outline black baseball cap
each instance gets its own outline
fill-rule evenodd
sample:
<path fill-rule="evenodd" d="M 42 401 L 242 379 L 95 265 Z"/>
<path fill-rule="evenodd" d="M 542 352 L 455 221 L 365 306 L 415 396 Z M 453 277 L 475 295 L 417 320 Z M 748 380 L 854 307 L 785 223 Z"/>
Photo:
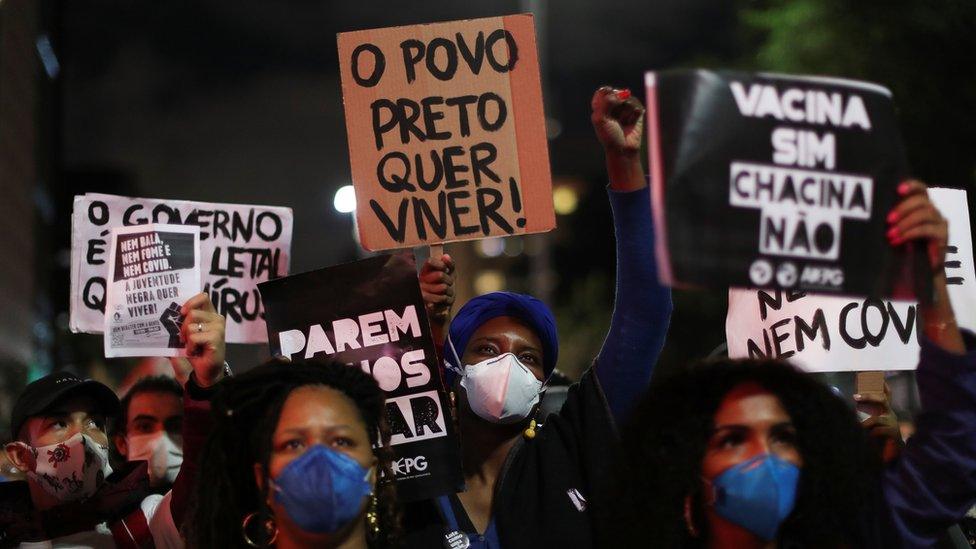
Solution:
<path fill-rule="evenodd" d="M 59 371 L 43 377 L 27 385 L 14 405 L 11 417 L 11 437 L 16 439 L 23 424 L 31 417 L 40 415 L 52 408 L 57 403 L 70 396 L 85 395 L 92 398 L 97 408 L 108 417 L 116 416 L 120 411 L 120 403 L 116 394 L 106 385 L 90 379 L 83 379 L 69 372 Z"/>

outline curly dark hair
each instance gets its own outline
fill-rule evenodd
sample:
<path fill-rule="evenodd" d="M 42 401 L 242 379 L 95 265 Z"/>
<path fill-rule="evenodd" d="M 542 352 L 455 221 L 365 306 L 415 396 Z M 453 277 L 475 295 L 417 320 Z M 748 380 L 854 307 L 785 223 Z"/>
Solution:
<path fill-rule="evenodd" d="M 603 518 L 608 546 L 627 546 L 627 542 L 647 540 L 657 547 L 680 548 L 705 547 L 708 534 L 701 503 L 701 473 L 707 442 L 714 428 L 714 416 L 723 398 L 735 387 L 745 383 L 756 383 L 777 397 L 794 424 L 803 464 L 795 509 L 780 528 L 778 542 L 781 547 L 863 547 L 869 545 L 865 528 L 875 520 L 880 498 L 881 462 L 858 422 L 854 410 L 826 386 L 784 362 L 751 360 L 741 361 L 723 360 L 695 365 L 679 374 L 654 382 L 622 430 L 623 452 L 611 507 Z M 693 518 L 699 537 L 690 536 L 684 517 L 684 502 L 690 494 L 693 502 Z"/>
<path fill-rule="evenodd" d="M 400 523 L 393 478 L 390 436 L 385 414 L 385 395 L 373 378 L 358 368 L 338 363 L 292 364 L 273 361 L 221 382 L 221 387 L 211 403 L 216 426 L 203 449 L 197 486 L 184 533 L 190 547 L 248 547 L 241 533 L 241 522 L 246 515 L 264 508 L 267 500 L 267 482 L 263 491 L 254 482 L 253 463 L 260 463 L 267 471 L 272 450 L 272 437 L 287 397 L 297 388 L 309 385 L 324 385 L 341 391 L 354 402 L 367 428 L 378 463 L 379 481 L 376 490 L 380 534 L 369 540 L 370 547 L 394 547 L 400 536 Z"/>

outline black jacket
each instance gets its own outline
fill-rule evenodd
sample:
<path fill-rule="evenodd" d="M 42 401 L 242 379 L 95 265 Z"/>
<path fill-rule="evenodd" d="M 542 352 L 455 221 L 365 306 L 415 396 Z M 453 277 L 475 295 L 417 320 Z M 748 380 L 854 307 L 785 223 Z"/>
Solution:
<path fill-rule="evenodd" d="M 595 516 L 590 510 L 601 506 L 605 486 L 619 445 L 617 431 L 604 395 L 594 371 L 595 365 L 577 383 L 570 387 L 566 402 L 558 413 L 549 415 L 535 438 L 519 440 L 510 451 L 495 490 L 493 502 L 493 516 L 500 541 L 505 549 L 549 547 L 593 547 Z M 434 501 L 426 500 L 408 505 L 404 511 L 405 546 L 412 548 L 428 548 L 443 547 L 447 529 Z"/>

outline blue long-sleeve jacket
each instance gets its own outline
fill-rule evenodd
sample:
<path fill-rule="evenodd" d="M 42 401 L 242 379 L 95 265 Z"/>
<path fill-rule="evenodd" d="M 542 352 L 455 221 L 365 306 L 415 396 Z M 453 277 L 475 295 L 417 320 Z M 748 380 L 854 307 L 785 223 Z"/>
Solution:
<path fill-rule="evenodd" d="M 945 532 L 947 527 L 959 521 L 976 501 L 976 336 L 964 332 L 968 353 L 960 355 L 947 352 L 924 338 L 916 376 L 923 412 L 916 419 L 916 433 L 907 443 L 900 457 L 885 469 L 882 486 L 885 507 L 880 536 L 884 547 L 931 547 Z"/>
<path fill-rule="evenodd" d="M 659 284 L 654 252 L 654 227 L 651 215 L 649 186 L 635 191 L 624 192 L 608 189 L 613 215 L 616 239 L 616 294 L 610 328 L 597 360 L 596 374 L 607 400 L 613 418 L 619 424 L 635 402 L 648 386 L 654 366 L 664 345 L 672 310 L 670 289 Z"/>

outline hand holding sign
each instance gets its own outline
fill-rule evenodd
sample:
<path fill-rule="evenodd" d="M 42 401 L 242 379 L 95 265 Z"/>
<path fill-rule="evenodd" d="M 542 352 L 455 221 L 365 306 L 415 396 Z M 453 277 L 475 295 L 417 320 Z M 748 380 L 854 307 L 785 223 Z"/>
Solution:
<path fill-rule="evenodd" d="M 180 338 L 185 344 L 187 359 L 174 359 L 172 360 L 186 360 L 195 374 L 197 383 L 202 387 L 210 387 L 222 378 L 226 352 L 225 339 L 226 320 L 222 315 L 218 314 L 206 293 L 200 293 L 188 300 L 179 310 L 182 320 Z M 177 371 L 184 370 L 177 363 L 174 367 Z"/>
<path fill-rule="evenodd" d="M 896 246 L 914 240 L 925 240 L 931 268 L 936 275 L 943 272 L 948 236 L 948 223 L 932 203 L 928 195 L 927 187 L 922 181 L 910 180 L 899 184 L 898 192 L 902 199 L 889 214 L 887 218 L 890 227 L 887 234 L 890 243 Z"/>
<path fill-rule="evenodd" d="M 931 299 L 927 296 L 920 296 L 920 313 L 925 325 L 925 335 L 935 343 L 949 352 L 964 353 L 966 349 L 950 301 L 944 266 L 949 231 L 947 222 L 930 200 L 925 183 L 913 180 L 899 184 L 898 193 L 903 197 L 886 219 L 891 227 L 887 234 L 892 245 L 897 246 L 914 241 L 924 241 L 933 274 Z"/>
<path fill-rule="evenodd" d="M 450 255 L 444 254 L 439 257 L 431 257 L 424 263 L 419 276 L 420 286 L 430 322 L 433 338 L 438 344 L 443 344 L 446 336 L 446 329 L 455 297 L 454 281 L 455 265 Z"/>

